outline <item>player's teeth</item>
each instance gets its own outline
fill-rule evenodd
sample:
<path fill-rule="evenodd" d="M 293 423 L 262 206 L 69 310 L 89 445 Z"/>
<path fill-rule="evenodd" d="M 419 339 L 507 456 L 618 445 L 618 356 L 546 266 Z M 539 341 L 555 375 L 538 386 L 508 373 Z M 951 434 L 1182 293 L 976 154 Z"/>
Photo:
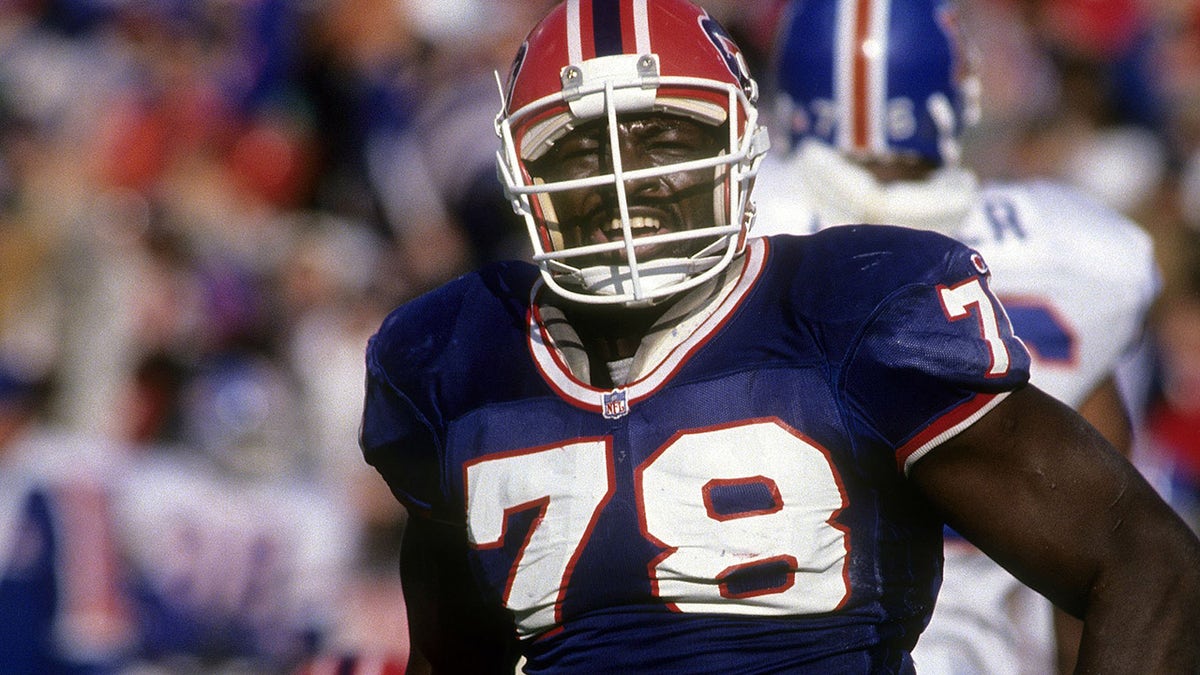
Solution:
<path fill-rule="evenodd" d="M 630 217 L 630 225 L 632 230 L 636 230 L 648 228 L 658 229 L 660 224 L 658 219 L 644 216 Z M 621 220 L 618 218 L 611 221 L 608 230 L 613 231 L 619 231 L 621 228 Z"/>

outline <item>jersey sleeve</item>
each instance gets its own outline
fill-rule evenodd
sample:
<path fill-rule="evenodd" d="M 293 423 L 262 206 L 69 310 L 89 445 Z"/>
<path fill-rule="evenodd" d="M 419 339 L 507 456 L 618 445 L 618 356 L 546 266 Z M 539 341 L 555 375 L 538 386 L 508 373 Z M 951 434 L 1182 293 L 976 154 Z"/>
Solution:
<path fill-rule="evenodd" d="M 394 384 L 380 358 L 381 338 L 378 334 L 370 342 L 367 349 L 366 388 L 359 442 L 365 460 L 378 470 L 395 496 L 411 511 L 424 515 L 431 515 L 441 511 L 438 436 L 433 426 L 407 395 Z"/>
<path fill-rule="evenodd" d="M 365 398 L 359 440 L 365 461 L 379 471 L 396 497 L 412 511 L 458 527 L 466 521 L 459 498 L 457 460 L 446 455 L 452 422 L 494 399 L 509 381 L 499 363 L 509 363 L 513 354 L 526 352 L 525 314 L 533 284 L 540 276 L 536 266 L 521 262 L 493 263 L 449 282 L 398 307 L 386 319 L 367 345 Z"/>
<path fill-rule="evenodd" d="M 988 287 L 988 271 L 980 255 L 965 247 L 958 247 L 946 256 L 942 271 L 905 285 L 884 299 L 866 324 L 846 364 L 844 384 L 849 401 L 860 417 L 895 450 L 897 465 L 905 471 L 930 450 L 965 429 L 1002 400 L 1010 392 L 1028 382 L 1030 359 L 1024 344 L 1015 337 L 1007 315 Z"/>

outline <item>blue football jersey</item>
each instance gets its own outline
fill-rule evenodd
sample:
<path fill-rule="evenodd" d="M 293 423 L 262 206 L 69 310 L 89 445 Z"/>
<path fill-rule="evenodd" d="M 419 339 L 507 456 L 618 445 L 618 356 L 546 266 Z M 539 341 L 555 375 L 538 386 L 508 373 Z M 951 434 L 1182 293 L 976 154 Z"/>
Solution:
<path fill-rule="evenodd" d="M 473 567 L 490 598 L 510 610 L 530 672 L 908 672 L 909 652 L 930 615 L 940 578 L 942 524 L 905 478 L 912 462 L 977 419 L 1028 378 L 1029 357 L 988 288 L 986 266 L 978 253 L 938 234 L 873 226 L 837 228 L 804 237 L 782 236 L 752 241 L 736 270 L 732 289 L 660 362 L 624 387 L 599 389 L 571 374 L 541 312 L 543 288 L 536 268 L 522 263 L 497 264 L 469 274 L 394 311 L 369 344 L 362 446 L 367 457 L 413 513 L 462 525 Z"/>

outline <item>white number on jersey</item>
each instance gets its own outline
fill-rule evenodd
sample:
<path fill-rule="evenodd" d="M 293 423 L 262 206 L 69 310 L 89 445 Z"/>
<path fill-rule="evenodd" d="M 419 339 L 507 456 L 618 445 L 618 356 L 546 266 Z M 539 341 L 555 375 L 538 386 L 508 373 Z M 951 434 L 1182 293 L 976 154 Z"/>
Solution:
<path fill-rule="evenodd" d="M 825 451 L 775 420 L 747 422 L 728 427 L 683 432 L 653 454 L 637 471 L 634 486 L 643 535 L 664 549 L 649 571 L 652 590 L 676 611 L 769 615 L 832 612 L 842 605 L 848 594 L 846 532 L 832 520 L 846 505 L 838 475 Z M 466 466 L 468 534 L 478 549 L 503 544 L 508 516 L 534 507 L 540 511 L 510 573 L 505 599 L 524 635 L 545 630 L 561 619 L 561 605 L 574 566 L 615 486 L 609 439 L 585 439 L 566 444 L 484 457 Z"/>
<path fill-rule="evenodd" d="M 657 594 L 680 611 L 768 615 L 829 612 L 840 606 L 848 591 L 843 572 L 847 552 L 845 532 L 831 522 L 835 513 L 846 506 L 836 472 L 823 450 L 775 422 L 755 422 L 726 428 L 683 433 L 642 466 L 637 476 L 639 508 L 646 534 L 666 550 L 653 564 L 652 581 Z M 713 494 L 722 489 L 756 489 L 773 497 L 751 510 L 722 511 Z M 739 575 L 750 577 L 746 585 L 735 584 Z M 763 575 L 754 583 L 754 573 Z"/>
<path fill-rule="evenodd" d="M 979 323 L 980 334 L 987 344 L 991 358 L 991 364 L 986 377 L 1000 377 L 1008 372 L 1010 364 L 1010 355 L 1001 333 L 997 308 L 992 303 L 977 277 L 953 287 L 939 287 L 939 293 L 943 309 L 950 320 L 955 321 L 965 318 L 974 313 Z"/>
<path fill-rule="evenodd" d="M 526 541 L 517 554 L 504 594 L 504 602 L 515 614 L 519 630 L 530 634 L 560 621 L 561 604 L 573 567 L 603 506 L 611 495 L 614 481 L 609 439 L 581 439 L 567 445 L 538 448 L 482 458 L 466 465 L 466 494 L 469 538 L 477 548 L 495 548 L 505 543 L 507 518 L 514 513 L 534 508 L 539 511 Z"/>

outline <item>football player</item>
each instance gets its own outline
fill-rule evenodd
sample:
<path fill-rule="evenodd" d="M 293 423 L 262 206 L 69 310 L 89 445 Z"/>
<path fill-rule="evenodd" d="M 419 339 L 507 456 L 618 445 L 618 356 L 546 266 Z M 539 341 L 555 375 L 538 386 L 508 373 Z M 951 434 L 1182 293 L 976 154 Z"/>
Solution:
<path fill-rule="evenodd" d="M 145 446 L 126 466 L 116 504 L 122 547 L 130 566 L 129 584 L 140 636 L 134 669 L 169 671 L 197 661 L 214 672 L 286 672 L 329 644 L 358 543 L 358 530 L 346 505 L 298 466 L 293 417 L 296 407 L 277 364 L 258 354 L 228 351 L 203 362 L 184 390 L 181 417 L 186 444 L 161 443 Z"/>
<path fill-rule="evenodd" d="M 99 673 L 120 672 L 133 639 L 128 611 L 121 592 L 124 576 L 114 532 L 109 470 L 122 453 L 103 439 L 62 429 L 47 421 L 46 398 L 41 385 L 5 363 L 0 363 L 0 673 Z"/>
<path fill-rule="evenodd" d="M 1048 182 L 980 185 L 977 175 L 960 161 L 962 132 L 978 113 L 978 80 L 971 69 L 954 6 L 943 0 L 878 0 L 871 2 L 792 3 L 779 30 L 774 78 L 790 141 L 776 145 L 787 150 L 771 156 L 755 193 L 759 207 L 759 234 L 808 232 L 846 223 L 888 223 L 941 232 L 966 243 L 984 256 L 993 271 L 991 286 L 1031 354 L 1031 381 L 1044 391 L 1077 409 L 1120 450 L 1129 453 L 1132 433 L 1113 371 L 1139 337 L 1159 283 L 1150 238 L 1129 220 L 1076 191 Z M 1062 654 L 1056 657 L 1051 605 L 959 536 L 947 540 L 943 586 L 936 611 L 915 655 L 923 673 L 1044 673 L 1054 671 L 1057 659 L 1068 672 L 1079 637 L 1076 624 L 1059 614 Z"/>
<path fill-rule="evenodd" d="M 1199 618 L 1200 571 L 1179 562 L 1200 556 L 1200 542 L 1129 464 L 1071 409 L 1027 383 L 1029 356 L 988 287 L 989 270 L 979 253 L 940 234 L 880 226 L 836 228 L 810 236 L 748 239 L 750 191 L 766 142 L 755 108 L 757 89 L 734 42 L 705 11 L 684 0 L 569 0 L 552 9 L 517 52 L 498 119 L 500 174 L 531 235 L 534 261 L 492 264 L 398 308 L 369 342 L 361 447 L 411 513 L 402 547 L 401 577 L 409 610 L 414 672 L 510 672 L 519 657 L 525 672 L 913 672 L 911 650 L 934 605 L 946 521 L 1087 622 L 1081 664 L 1119 670 L 1192 668 L 1200 649 L 1185 634 Z"/>

